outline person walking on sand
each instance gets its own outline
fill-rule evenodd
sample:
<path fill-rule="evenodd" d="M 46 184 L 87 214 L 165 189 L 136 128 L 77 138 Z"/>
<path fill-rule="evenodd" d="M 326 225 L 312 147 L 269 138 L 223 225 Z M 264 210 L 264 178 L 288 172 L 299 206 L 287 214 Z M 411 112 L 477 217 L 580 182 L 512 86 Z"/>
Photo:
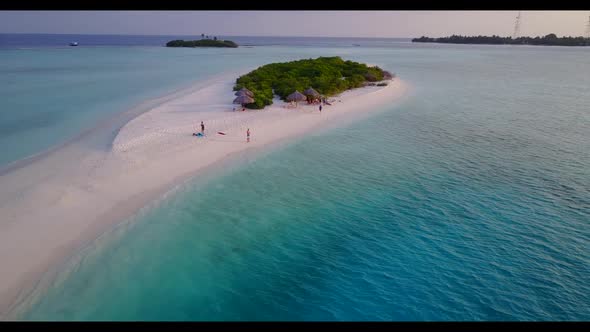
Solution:
<path fill-rule="evenodd" d="M 247 133 L 247 142 L 250 142 L 250 130 L 248 127 L 247 131 L 246 135 Z"/>
<path fill-rule="evenodd" d="M 322 105 L 320 103 L 319 108 L 320 114 L 322 110 Z"/>
<path fill-rule="evenodd" d="M 205 126 L 202 120 L 201 123 L 201 132 L 203 135 L 205 130 Z"/>

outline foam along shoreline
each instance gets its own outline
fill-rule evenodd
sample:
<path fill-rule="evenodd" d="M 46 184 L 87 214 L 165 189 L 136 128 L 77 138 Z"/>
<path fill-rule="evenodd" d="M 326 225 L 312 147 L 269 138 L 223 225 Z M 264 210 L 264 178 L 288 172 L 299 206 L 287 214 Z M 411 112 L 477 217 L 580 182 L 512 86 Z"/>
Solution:
<path fill-rule="evenodd" d="M 233 80 L 225 76 L 197 90 L 161 104 L 131 120 L 119 130 L 109 151 L 99 151 L 73 144 L 47 157 L 0 175 L 0 313 L 0 319 L 14 319 L 30 301 L 31 291 L 44 287 L 38 284 L 55 266 L 60 266 L 78 251 L 119 222 L 129 217 L 176 185 L 230 156 L 256 148 L 264 148 L 282 140 L 298 137 L 309 131 L 335 124 L 340 120 L 367 113 L 385 104 L 390 104 L 404 95 L 408 85 L 396 78 L 384 87 L 367 87 L 347 91 L 333 98 L 337 101 L 319 111 L 318 106 L 301 104 L 295 109 L 288 109 L 283 101 L 275 100 L 274 104 L 262 110 L 231 111 L 236 105 L 231 105 Z M 191 133 L 200 131 L 200 120 L 206 124 L 205 137 L 194 137 Z M 246 128 L 251 130 L 251 142 L 246 142 Z M 227 135 L 218 135 L 219 130 Z"/>

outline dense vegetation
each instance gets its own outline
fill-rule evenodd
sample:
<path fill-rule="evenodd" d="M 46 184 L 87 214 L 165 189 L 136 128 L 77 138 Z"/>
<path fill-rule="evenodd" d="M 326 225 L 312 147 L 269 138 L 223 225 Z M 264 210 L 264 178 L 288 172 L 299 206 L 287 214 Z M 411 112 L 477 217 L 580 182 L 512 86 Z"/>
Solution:
<path fill-rule="evenodd" d="M 310 87 L 325 96 L 335 95 L 349 89 L 360 87 L 370 82 L 376 82 L 392 78 L 392 74 L 377 67 L 370 67 L 364 64 L 351 61 L 345 61 L 339 57 L 322 57 L 315 59 L 309 59 L 280 63 L 275 63 L 262 66 L 251 72 L 238 78 L 234 90 L 235 91 L 245 87 L 254 93 L 255 102 L 245 106 L 254 109 L 260 109 L 272 104 L 273 92 L 283 100 L 290 94 L 297 90 L 301 92 Z"/>
<path fill-rule="evenodd" d="M 412 42 L 451 43 L 458 44 L 499 44 L 522 45 L 540 45 L 563 46 L 590 46 L 590 38 L 578 37 L 558 37 L 554 34 L 549 34 L 543 37 L 520 37 L 513 39 L 512 37 L 488 36 L 466 36 L 454 35 L 449 37 L 435 38 L 431 38 L 423 36 L 419 38 L 412 39 Z"/>
<path fill-rule="evenodd" d="M 166 44 L 167 47 L 227 47 L 236 48 L 239 46 L 235 42 L 227 40 L 200 39 L 202 40 L 189 41 L 181 40 L 175 40 L 171 41 Z"/>

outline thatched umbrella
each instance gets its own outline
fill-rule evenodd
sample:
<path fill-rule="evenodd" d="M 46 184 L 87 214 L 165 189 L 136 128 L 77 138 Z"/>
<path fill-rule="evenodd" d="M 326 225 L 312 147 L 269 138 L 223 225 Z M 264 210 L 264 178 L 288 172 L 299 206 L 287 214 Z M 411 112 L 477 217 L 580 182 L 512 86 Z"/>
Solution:
<path fill-rule="evenodd" d="M 295 101 L 296 103 L 299 101 L 307 100 L 307 97 L 303 94 L 296 90 L 295 92 L 287 96 L 287 101 Z"/>
<path fill-rule="evenodd" d="M 303 93 L 304 95 L 309 96 L 316 98 L 318 98 L 320 95 L 317 91 L 310 87 L 311 88 L 306 89 Z"/>
<path fill-rule="evenodd" d="M 307 89 L 302 93 L 308 97 L 308 101 L 310 99 L 316 99 L 320 97 L 320 95 L 317 91 L 310 87 L 310 88 Z"/>
<path fill-rule="evenodd" d="M 237 96 L 245 96 L 254 97 L 253 93 L 249 93 L 245 91 L 238 91 L 234 94 Z"/>
<path fill-rule="evenodd" d="M 383 71 L 383 79 L 386 80 L 392 80 L 395 76 L 396 75 L 389 73 L 391 72 L 385 71 Z"/>
<path fill-rule="evenodd" d="M 251 97 L 255 96 L 254 95 L 254 93 L 246 88 L 244 87 L 237 91 L 235 95 L 239 96 L 241 94 L 245 94 Z"/>
<path fill-rule="evenodd" d="M 241 104 L 243 108 L 245 104 L 249 104 L 254 102 L 255 101 L 252 97 L 245 95 L 241 95 L 243 96 L 238 96 L 238 97 L 234 99 L 233 103 L 237 104 Z"/>

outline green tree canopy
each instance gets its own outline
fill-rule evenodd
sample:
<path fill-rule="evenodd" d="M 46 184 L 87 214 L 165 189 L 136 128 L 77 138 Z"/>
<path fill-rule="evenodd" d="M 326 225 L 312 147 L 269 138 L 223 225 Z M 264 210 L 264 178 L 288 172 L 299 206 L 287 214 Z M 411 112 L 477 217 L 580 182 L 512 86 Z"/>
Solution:
<path fill-rule="evenodd" d="M 167 47 L 225 47 L 236 48 L 239 46 L 235 42 L 227 40 L 222 40 L 200 39 L 202 40 L 191 41 L 179 40 L 175 40 L 171 41 L 166 44 Z"/>
<path fill-rule="evenodd" d="M 554 33 L 541 37 L 522 37 L 514 38 L 510 37 L 490 36 L 467 36 L 453 35 L 449 37 L 433 38 L 423 36 L 419 38 L 413 38 L 411 42 L 449 43 L 456 44 L 502 44 L 525 45 L 539 45 L 562 46 L 590 46 L 590 38 L 578 37 L 557 37 Z"/>
<path fill-rule="evenodd" d="M 384 80 L 384 71 L 378 67 L 371 67 L 354 61 L 345 61 L 339 57 L 320 57 L 315 59 L 307 59 L 281 63 L 275 63 L 262 66 L 238 78 L 234 87 L 234 92 L 245 87 L 254 93 L 255 102 L 245 106 L 254 109 L 260 109 L 272 104 L 273 95 L 278 95 L 283 101 L 290 94 L 297 90 L 303 91 L 311 87 L 324 96 L 335 95 L 349 89 L 361 87 L 367 82 L 375 82 Z"/>

